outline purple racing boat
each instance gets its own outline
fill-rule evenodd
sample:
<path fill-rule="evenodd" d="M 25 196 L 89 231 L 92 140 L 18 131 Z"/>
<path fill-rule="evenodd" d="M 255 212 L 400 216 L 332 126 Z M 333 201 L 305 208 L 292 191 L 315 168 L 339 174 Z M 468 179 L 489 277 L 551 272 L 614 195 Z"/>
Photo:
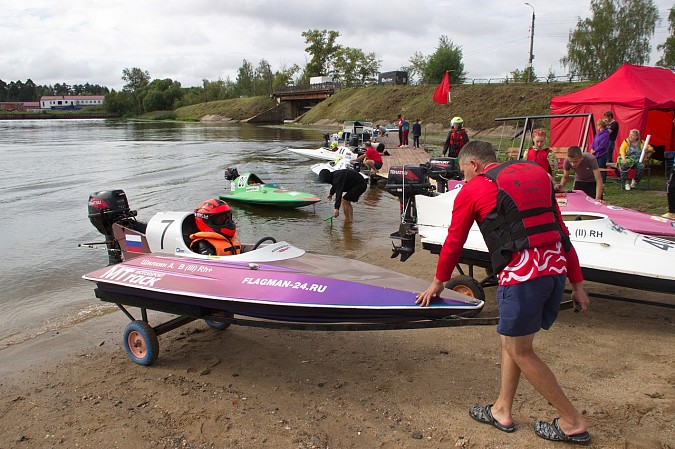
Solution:
<path fill-rule="evenodd" d="M 95 294 L 99 299 L 117 304 L 132 320 L 125 333 L 125 348 L 133 360 L 141 364 L 150 365 L 157 357 L 157 335 L 195 319 L 204 319 L 213 327 L 227 328 L 235 315 L 280 322 L 311 323 L 360 323 L 409 322 L 440 319 L 460 315 L 475 315 L 482 309 L 484 301 L 449 290 L 427 308 L 415 304 L 416 294 L 428 287 L 428 282 L 355 260 L 309 253 L 286 242 L 278 242 L 267 236 L 253 245 L 243 245 L 241 254 L 229 256 L 208 256 L 195 253 L 189 249 L 189 235 L 197 231 L 193 212 L 165 212 L 156 214 L 146 223 L 136 219 L 136 212 L 129 209 L 126 197 L 122 189 L 95 193 L 89 198 L 89 219 L 106 238 L 109 257 L 109 266 L 84 275 L 85 279 L 96 283 Z M 154 329 L 147 324 L 146 309 L 176 314 L 182 316 L 175 322 Z M 135 320 L 123 306 L 140 307 L 143 313 L 143 320 Z"/>

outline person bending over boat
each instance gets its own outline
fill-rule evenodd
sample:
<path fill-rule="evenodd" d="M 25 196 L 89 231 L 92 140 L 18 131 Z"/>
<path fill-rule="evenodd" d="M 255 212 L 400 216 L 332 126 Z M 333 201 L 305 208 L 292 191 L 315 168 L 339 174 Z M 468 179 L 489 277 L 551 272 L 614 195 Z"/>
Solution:
<path fill-rule="evenodd" d="M 429 287 L 416 298 L 419 305 L 428 306 L 443 290 L 458 262 L 473 222 L 477 222 L 491 255 L 493 270 L 498 280 L 497 300 L 499 307 L 499 322 L 497 329 L 501 342 L 501 379 L 499 396 L 493 404 L 471 407 L 468 414 L 477 421 L 491 425 L 503 432 L 512 432 L 516 429 L 512 414 L 513 404 L 521 374 L 525 375 L 530 384 L 559 412 L 560 417 L 549 422 L 539 421 L 534 424 L 535 434 L 544 439 L 585 444 L 591 440 L 586 422 L 564 393 L 550 369 L 533 350 L 533 340 L 539 329 L 550 329 L 557 317 L 567 276 L 572 284 L 572 300 L 579 309 L 585 311 L 590 301 L 583 288 L 583 278 L 578 258 L 556 202 L 552 184 L 548 175 L 533 163 L 516 160 L 498 164 L 493 146 L 487 142 L 474 141 L 467 144 L 460 153 L 458 162 L 467 182 L 455 198 L 448 234 L 440 252 L 435 277 Z"/>
<path fill-rule="evenodd" d="M 377 174 L 379 169 L 383 167 L 383 162 L 381 154 L 373 147 L 371 142 L 369 140 L 366 144 L 366 149 L 365 153 L 359 156 L 355 160 L 355 162 L 363 161 L 364 165 L 366 165 L 370 170 L 370 174 L 373 175 Z"/>
<path fill-rule="evenodd" d="M 319 178 L 321 182 L 331 184 L 331 188 L 327 198 L 330 202 L 335 194 L 334 213 L 335 218 L 339 217 L 339 210 L 342 205 L 345 217 L 345 222 L 353 222 L 353 211 L 352 202 L 357 202 L 360 196 L 366 191 L 368 183 L 364 177 L 359 173 L 351 169 L 346 169 L 336 170 L 332 172 L 328 169 L 324 169 L 319 172 Z"/>
<path fill-rule="evenodd" d="M 241 245 L 236 234 L 236 225 L 232 219 L 232 213 L 228 204 L 224 200 L 214 198 L 202 202 L 195 210 L 195 221 L 199 232 L 190 235 L 191 242 L 190 249 L 198 254 L 223 256 L 239 254 L 241 251 Z"/>
<path fill-rule="evenodd" d="M 575 169 L 575 180 L 572 189 L 584 191 L 589 196 L 596 199 L 598 201 L 602 201 L 603 193 L 603 183 L 596 157 L 589 153 L 583 153 L 580 147 L 576 146 L 572 146 L 568 148 L 567 156 L 563 164 L 563 174 L 559 184 L 555 186 L 557 190 L 562 190 L 568 181 L 571 169 Z"/>

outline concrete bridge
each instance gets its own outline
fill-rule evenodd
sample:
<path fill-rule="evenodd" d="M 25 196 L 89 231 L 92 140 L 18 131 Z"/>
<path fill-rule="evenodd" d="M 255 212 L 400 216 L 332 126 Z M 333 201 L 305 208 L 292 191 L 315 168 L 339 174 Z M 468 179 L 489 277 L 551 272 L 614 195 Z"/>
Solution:
<path fill-rule="evenodd" d="M 294 120 L 322 101 L 329 97 L 340 89 L 340 85 L 333 83 L 323 83 L 319 84 L 314 84 L 303 86 L 296 86 L 288 87 L 275 91 L 272 95 L 276 100 L 279 106 L 281 118 L 282 121 L 287 120 Z"/>

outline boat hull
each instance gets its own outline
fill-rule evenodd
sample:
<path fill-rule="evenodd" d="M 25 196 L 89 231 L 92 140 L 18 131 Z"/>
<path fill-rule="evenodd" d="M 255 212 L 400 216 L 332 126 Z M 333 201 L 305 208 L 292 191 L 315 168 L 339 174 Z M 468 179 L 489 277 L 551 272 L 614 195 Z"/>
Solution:
<path fill-rule="evenodd" d="M 362 321 L 369 322 L 395 319 L 409 321 L 440 318 L 482 309 L 483 302 L 452 291 L 445 292 L 444 296 L 427 308 L 415 304 L 416 295 L 427 287 L 427 282 L 358 261 L 323 255 L 304 253 L 300 256 L 267 263 L 229 262 L 222 258 L 216 260 L 145 255 L 89 273 L 83 278 L 97 283 L 97 296 L 101 299 L 115 302 L 123 298 L 125 302 L 161 310 L 167 307 L 189 307 L 259 318 L 300 322 L 341 322 Z"/>
<path fill-rule="evenodd" d="M 287 189 L 276 183 L 263 183 L 254 173 L 245 173 L 230 180 L 230 192 L 226 194 L 220 195 L 220 198 L 227 201 L 233 201 L 257 205 L 262 205 L 281 208 L 294 208 L 307 206 L 322 201 L 318 197 L 310 193 L 296 191 Z"/>
<path fill-rule="evenodd" d="M 349 147 L 342 146 L 333 151 L 326 147 L 315 149 L 289 148 L 288 151 L 308 157 L 313 159 L 317 159 L 331 161 L 335 160 L 338 157 L 342 157 L 350 161 L 355 155 Z"/>
<path fill-rule="evenodd" d="M 623 227 L 604 214 L 561 208 L 563 218 L 570 232 L 570 238 L 577 252 L 585 279 L 618 286 L 670 293 L 675 292 L 675 242 L 661 237 L 636 233 Z M 421 195 L 415 196 L 417 209 L 417 227 L 423 247 L 431 252 L 438 253 L 447 235 L 452 216 L 452 208 L 459 189 L 454 189 L 435 197 Z M 475 222 L 470 231 L 462 253 L 462 262 L 490 268 L 489 254 L 479 229 Z"/>

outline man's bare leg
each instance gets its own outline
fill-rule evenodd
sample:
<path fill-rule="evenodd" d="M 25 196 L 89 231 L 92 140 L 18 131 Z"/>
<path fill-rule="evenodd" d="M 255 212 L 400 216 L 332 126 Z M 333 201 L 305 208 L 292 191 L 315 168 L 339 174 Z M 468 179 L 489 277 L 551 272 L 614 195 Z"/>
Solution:
<path fill-rule="evenodd" d="M 558 383 L 552 371 L 535 353 L 532 345 L 535 333 L 526 336 L 518 337 L 501 336 L 502 346 L 512 360 L 518 367 L 532 385 L 560 414 L 558 422 L 561 429 L 566 435 L 574 435 L 582 433 L 588 430 L 588 426 L 586 422 L 569 400 Z M 503 386 L 506 400 L 511 393 L 512 385 Z M 506 381 L 512 383 L 513 372 L 509 372 Z M 500 417 L 505 416 L 498 413 Z"/>
<path fill-rule="evenodd" d="M 521 375 L 521 370 L 502 345 L 502 355 L 501 372 L 499 397 L 491 408 L 491 414 L 498 422 L 505 426 L 513 425 L 512 412 L 512 408 L 514 399 Z"/>
<path fill-rule="evenodd" d="M 345 222 L 349 223 L 353 221 L 353 208 L 351 202 L 343 199 L 341 202 L 341 204 L 345 217 Z"/>

